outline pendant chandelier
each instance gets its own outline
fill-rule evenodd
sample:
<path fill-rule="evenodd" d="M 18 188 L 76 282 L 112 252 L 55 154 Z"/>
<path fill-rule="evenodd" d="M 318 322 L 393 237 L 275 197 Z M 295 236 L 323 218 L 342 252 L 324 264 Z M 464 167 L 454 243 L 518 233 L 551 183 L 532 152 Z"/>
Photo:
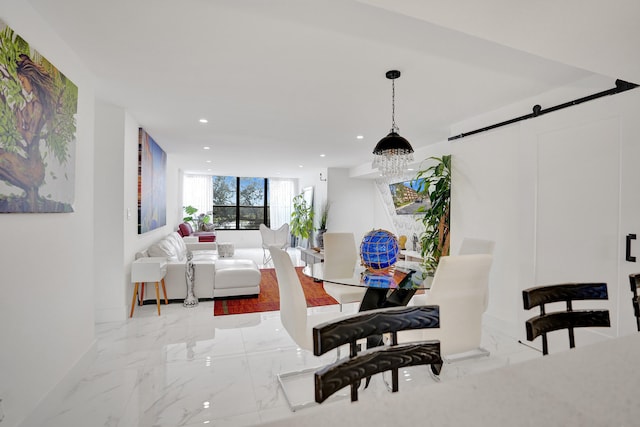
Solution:
<path fill-rule="evenodd" d="M 413 160 L 413 149 L 410 144 L 406 139 L 399 135 L 399 129 L 395 122 L 395 79 L 399 78 L 401 74 L 399 70 L 391 70 L 386 73 L 386 77 L 392 81 L 392 127 L 390 133 L 379 141 L 373 151 L 374 157 L 372 166 L 380 171 L 381 175 L 385 177 L 393 177 L 400 176 L 404 174 L 408 166 Z"/>

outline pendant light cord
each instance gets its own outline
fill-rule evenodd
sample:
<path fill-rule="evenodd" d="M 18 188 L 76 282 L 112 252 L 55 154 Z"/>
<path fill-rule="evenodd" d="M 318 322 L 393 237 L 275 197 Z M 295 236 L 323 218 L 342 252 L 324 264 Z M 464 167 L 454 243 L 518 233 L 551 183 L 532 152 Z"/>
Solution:
<path fill-rule="evenodd" d="M 399 132 L 399 128 L 397 126 L 395 122 L 395 79 L 392 79 L 392 126 L 391 131 L 394 132 L 398 133 Z"/>

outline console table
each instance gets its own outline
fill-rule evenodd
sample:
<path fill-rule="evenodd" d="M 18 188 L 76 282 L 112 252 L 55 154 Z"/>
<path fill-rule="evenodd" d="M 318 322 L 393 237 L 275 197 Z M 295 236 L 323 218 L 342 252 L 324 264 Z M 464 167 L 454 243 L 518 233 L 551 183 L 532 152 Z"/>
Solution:
<path fill-rule="evenodd" d="M 307 265 L 323 262 L 324 260 L 324 252 L 322 251 L 318 252 L 312 249 L 299 248 L 302 261 Z"/>

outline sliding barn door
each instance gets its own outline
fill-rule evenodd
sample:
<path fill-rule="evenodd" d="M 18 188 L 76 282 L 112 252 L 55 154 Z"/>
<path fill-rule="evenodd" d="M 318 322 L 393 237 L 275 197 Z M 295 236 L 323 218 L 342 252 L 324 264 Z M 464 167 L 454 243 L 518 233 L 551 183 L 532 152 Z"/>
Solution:
<path fill-rule="evenodd" d="M 567 115 L 574 120 L 561 120 L 536 133 L 535 140 L 535 170 L 534 267 L 534 284 L 539 285 L 569 282 L 607 282 L 610 300 L 579 304 L 581 307 L 608 308 L 611 314 L 611 327 L 576 331 L 576 346 L 600 340 L 605 336 L 617 336 L 632 332 L 633 318 L 627 274 L 636 270 L 640 273 L 640 264 L 625 261 L 625 236 L 630 233 L 640 233 L 640 130 L 633 116 L 639 112 L 638 96 L 634 94 L 614 101 L 608 100 L 585 109 L 578 117 L 577 112 Z M 566 330 L 552 333 L 550 350 L 569 348 Z M 636 253 L 640 262 L 640 243 Z M 525 318 L 538 313 L 524 313 Z"/>

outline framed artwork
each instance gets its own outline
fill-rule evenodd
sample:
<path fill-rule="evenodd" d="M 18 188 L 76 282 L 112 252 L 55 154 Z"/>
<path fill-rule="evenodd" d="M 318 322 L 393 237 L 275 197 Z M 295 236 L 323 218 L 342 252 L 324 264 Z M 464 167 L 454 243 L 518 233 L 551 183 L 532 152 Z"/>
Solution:
<path fill-rule="evenodd" d="M 0 20 L 0 213 L 21 213 L 72 212 L 75 194 L 75 170 L 76 124 L 78 93 L 78 87 L 36 50 Z"/>
<path fill-rule="evenodd" d="M 423 208 L 423 212 L 430 207 L 430 200 L 422 196 L 418 193 L 419 189 L 424 185 L 419 179 L 414 179 L 416 180 L 405 181 L 389 184 L 389 187 L 395 209 L 396 215 L 413 215 L 420 214 L 419 208 Z"/>
<path fill-rule="evenodd" d="M 141 128 L 139 129 L 138 172 L 138 234 L 142 234 L 162 226 L 166 225 L 166 154 L 162 148 L 156 143 L 150 135 Z"/>

